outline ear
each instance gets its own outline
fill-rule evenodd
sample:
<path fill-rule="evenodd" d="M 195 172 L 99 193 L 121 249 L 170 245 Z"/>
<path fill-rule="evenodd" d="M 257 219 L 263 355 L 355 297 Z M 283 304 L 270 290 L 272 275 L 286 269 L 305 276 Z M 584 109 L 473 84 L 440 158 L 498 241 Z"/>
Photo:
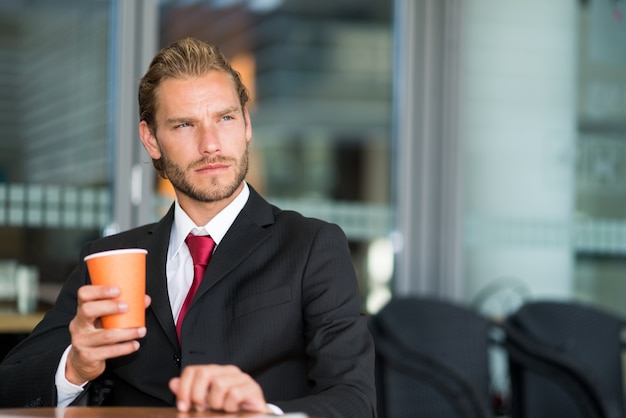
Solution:
<path fill-rule="evenodd" d="M 246 130 L 245 134 L 246 138 L 246 142 L 250 142 L 252 139 L 252 128 L 250 116 L 247 108 L 244 109 L 244 114 Z"/>
<path fill-rule="evenodd" d="M 151 158 L 157 160 L 161 158 L 161 152 L 156 138 L 152 132 L 148 125 L 145 121 L 141 121 L 139 125 L 139 132 L 141 141 L 144 147 Z"/>

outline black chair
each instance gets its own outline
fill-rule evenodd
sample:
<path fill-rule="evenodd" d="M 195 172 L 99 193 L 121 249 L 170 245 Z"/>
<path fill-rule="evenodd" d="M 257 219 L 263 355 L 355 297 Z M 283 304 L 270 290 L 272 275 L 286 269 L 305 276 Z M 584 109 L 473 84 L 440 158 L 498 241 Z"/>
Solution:
<path fill-rule="evenodd" d="M 485 418 L 491 416 L 490 407 L 488 352 L 489 341 L 488 334 L 490 322 L 470 308 L 446 301 L 428 298 L 407 297 L 393 299 L 377 314 L 370 319 L 370 327 L 376 346 L 376 366 L 379 418 Z"/>
<path fill-rule="evenodd" d="M 621 333 L 624 324 L 621 318 L 592 306 L 571 302 L 541 301 L 526 303 L 516 312 L 508 317 L 503 326 L 505 333 L 504 346 L 508 354 L 511 385 L 511 418 L 552 418 L 556 417 L 579 418 L 624 418 L 624 407 L 621 357 L 622 353 Z"/>

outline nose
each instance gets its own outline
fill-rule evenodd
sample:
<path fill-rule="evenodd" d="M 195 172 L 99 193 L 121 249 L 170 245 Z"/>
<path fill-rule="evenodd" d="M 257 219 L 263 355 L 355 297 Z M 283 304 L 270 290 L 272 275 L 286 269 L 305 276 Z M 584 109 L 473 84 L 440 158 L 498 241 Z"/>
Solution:
<path fill-rule="evenodd" d="M 199 151 L 203 154 L 207 153 L 211 154 L 217 152 L 221 150 L 221 144 L 218 129 L 213 125 L 210 124 L 205 126 L 201 129 L 199 143 Z"/>

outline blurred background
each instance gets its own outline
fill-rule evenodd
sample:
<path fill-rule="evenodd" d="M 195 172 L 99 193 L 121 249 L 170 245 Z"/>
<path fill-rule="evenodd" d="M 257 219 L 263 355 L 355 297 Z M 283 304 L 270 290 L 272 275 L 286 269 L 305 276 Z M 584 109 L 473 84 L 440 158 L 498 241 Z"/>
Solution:
<path fill-rule="evenodd" d="M 35 316 L 53 301 L 63 280 L 76 264 L 81 246 L 91 239 L 157 220 L 173 201 L 169 185 L 158 179 L 138 139 L 136 85 L 157 49 L 188 35 L 218 44 L 244 78 L 253 95 L 251 110 L 254 136 L 249 182 L 275 205 L 340 224 L 348 236 L 360 282 L 365 312 L 376 313 L 392 295 L 420 294 L 435 295 L 469 304 L 494 317 L 506 315 L 527 299 L 544 298 L 585 300 L 626 315 L 626 2 L 622 0 L 196 0 L 2 0 L 0 4 L 0 292 L 5 332 L 26 332 L 29 325 L 13 329 L 15 311 Z"/>

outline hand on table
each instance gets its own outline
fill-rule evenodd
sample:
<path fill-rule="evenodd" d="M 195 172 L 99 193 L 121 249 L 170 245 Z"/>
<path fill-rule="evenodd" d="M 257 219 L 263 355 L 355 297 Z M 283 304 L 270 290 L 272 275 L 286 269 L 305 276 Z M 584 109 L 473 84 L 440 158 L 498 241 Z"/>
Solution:
<path fill-rule="evenodd" d="M 127 309 L 126 303 L 112 299 L 120 295 L 117 287 L 87 285 L 81 287 L 78 291 L 77 313 L 69 325 L 72 346 L 69 353 L 66 365 L 66 377 L 68 381 L 78 385 L 94 379 L 103 373 L 107 359 L 130 354 L 140 349 L 138 339 L 144 337 L 146 333 L 146 328 L 112 329 L 102 329 L 100 318 L 105 315 L 124 313 Z M 146 295 L 145 300 L 145 307 L 150 306 L 150 297 Z"/>
<path fill-rule="evenodd" d="M 231 413 L 242 412 L 267 413 L 271 412 L 268 408 L 260 385 L 250 376 L 235 366 L 229 365 L 192 365 L 185 368 L 179 378 L 175 378 L 170 381 L 169 387 L 176 396 L 178 410 L 182 412 L 189 412 L 192 408 L 198 411 L 217 410 Z"/>

